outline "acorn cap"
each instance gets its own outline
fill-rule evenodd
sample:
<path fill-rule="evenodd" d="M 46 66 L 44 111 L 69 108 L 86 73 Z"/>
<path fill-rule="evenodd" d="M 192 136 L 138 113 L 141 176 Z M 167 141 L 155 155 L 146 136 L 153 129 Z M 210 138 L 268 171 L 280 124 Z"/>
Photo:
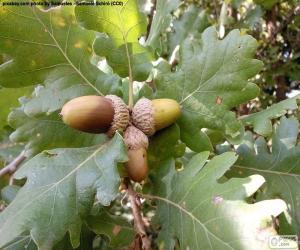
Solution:
<path fill-rule="evenodd" d="M 123 100 L 119 97 L 114 95 L 108 95 L 104 97 L 108 99 L 109 99 L 112 103 L 114 110 L 114 116 L 113 121 L 110 127 L 110 128 L 106 134 L 111 137 L 112 136 L 114 135 L 117 130 L 121 130 L 124 131 L 128 125 L 129 123 L 129 111 L 126 105 Z"/>
<path fill-rule="evenodd" d="M 126 130 L 124 134 L 124 138 L 125 142 L 126 145 L 129 150 L 135 150 L 140 148 L 144 148 L 147 149 L 149 145 L 148 137 L 140 130 L 138 129 L 134 126 L 129 126 Z"/>
<path fill-rule="evenodd" d="M 132 113 L 132 120 L 135 126 L 142 131 L 148 136 L 152 136 L 155 132 L 154 113 L 154 109 L 152 103 L 152 101 L 146 98 L 141 98 L 135 105 L 133 108 Z"/>

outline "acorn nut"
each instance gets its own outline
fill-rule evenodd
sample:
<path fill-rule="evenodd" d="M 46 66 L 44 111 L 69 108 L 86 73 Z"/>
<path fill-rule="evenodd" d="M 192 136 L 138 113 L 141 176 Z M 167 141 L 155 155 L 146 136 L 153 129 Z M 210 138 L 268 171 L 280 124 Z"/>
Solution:
<path fill-rule="evenodd" d="M 128 149 L 128 161 L 125 165 L 128 175 L 132 180 L 136 182 L 140 182 L 144 180 L 147 176 L 148 172 L 147 151 L 148 145 L 149 145 L 148 138 L 142 131 L 133 126 L 129 126 L 124 133 L 124 137 L 125 143 Z"/>
<path fill-rule="evenodd" d="M 167 127 L 174 123 L 181 113 L 181 109 L 179 104 L 175 100 L 171 99 L 158 99 L 150 100 L 146 98 L 141 98 L 135 105 L 132 111 L 132 120 L 135 126 L 148 136 L 152 135 L 159 130 Z"/>
<path fill-rule="evenodd" d="M 126 168 L 128 175 L 130 179 L 136 182 L 140 182 L 144 180 L 147 177 L 148 173 L 147 153 L 147 150 L 144 148 L 141 148 L 133 150 L 128 150 L 128 161 L 126 164 Z"/>
<path fill-rule="evenodd" d="M 129 112 L 126 105 L 121 98 L 113 95 L 109 95 L 104 97 L 100 96 L 94 96 L 83 96 L 75 98 L 66 103 L 63 107 L 61 112 L 62 118 L 64 123 L 73 128 L 84 132 L 93 133 L 105 133 L 109 136 L 111 136 L 118 130 L 125 130 L 129 122 Z"/>

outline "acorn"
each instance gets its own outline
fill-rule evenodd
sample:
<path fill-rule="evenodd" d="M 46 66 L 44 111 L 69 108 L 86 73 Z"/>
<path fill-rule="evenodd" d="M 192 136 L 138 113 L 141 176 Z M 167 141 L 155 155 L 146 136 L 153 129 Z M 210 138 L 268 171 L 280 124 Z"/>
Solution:
<path fill-rule="evenodd" d="M 62 118 L 64 123 L 73 128 L 84 132 L 93 133 L 105 133 L 109 136 L 113 136 L 116 130 L 125 130 L 128 125 L 129 121 L 129 112 L 126 105 L 121 98 L 113 95 L 109 95 L 104 97 L 100 96 L 83 96 L 75 98 L 66 103 L 63 107 L 61 113 Z"/>
<path fill-rule="evenodd" d="M 181 110 L 180 106 L 176 100 L 170 99 L 158 99 L 150 100 L 146 98 L 142 98 L 137 102 L 133 108 L 132 113 L 132 121 L 135 126 L 148 136 L 152 135 L 157 131 L 167 127 L 173 124 L 181 114 Z"/>
<path fill-rule="evenodd" d="M 128 151 L 128 161 L 125 165 L 128 175 L 130 179 L 136 182 L 141 182 L 147 177 L 148 173 L 147 150 L 149 145 L 148 138 L 142 131 L 133 126 L 129 126 L 126 130 L 124 134 L 124 138 Z"/>
<path fill-rule="evenodd" d="M 141 149 L 132 150 L 128 150 L 128 161 L 126 164 L 126 168 L 128 175 L 130 179 L 136 182 L 141 182 L 147 177 L 148 173 L 147 153 L 146 149 L 144 148 L 139 148 Z"/>

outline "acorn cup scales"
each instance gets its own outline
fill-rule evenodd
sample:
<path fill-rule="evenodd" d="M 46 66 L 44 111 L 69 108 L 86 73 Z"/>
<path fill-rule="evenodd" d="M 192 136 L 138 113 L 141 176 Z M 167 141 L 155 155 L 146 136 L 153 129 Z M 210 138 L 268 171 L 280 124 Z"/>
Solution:
<path fill-rule="evenodd" d="M 135 105 L 132 111 L 132 120 L 135 126 L 143 132 L 148 136 L 151 136 L 157 131 L 167 127 L 173 124 L 181 114 L 181 109 L 179 104 L 175 100 L 171 99 L 158 99 L 150 100 L 146 98 L 141 98 Z"/>

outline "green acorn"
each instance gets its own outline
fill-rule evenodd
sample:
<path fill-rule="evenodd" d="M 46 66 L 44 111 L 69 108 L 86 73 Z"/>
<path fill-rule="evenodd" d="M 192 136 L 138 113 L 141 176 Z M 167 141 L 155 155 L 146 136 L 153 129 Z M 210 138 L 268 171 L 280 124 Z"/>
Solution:
<path fill-rule="evenodd" d="M 171 99 L 158 99 L 150 100 L 146 98 L 141 98 L 135 105 L 132 111 L 132 120 L 135 126 L 148 136 L 152 135 L 157 131 L 167 127 L 173 124 L 181 114 L 181 109 L 179 104 L 175 100 Z"/>

